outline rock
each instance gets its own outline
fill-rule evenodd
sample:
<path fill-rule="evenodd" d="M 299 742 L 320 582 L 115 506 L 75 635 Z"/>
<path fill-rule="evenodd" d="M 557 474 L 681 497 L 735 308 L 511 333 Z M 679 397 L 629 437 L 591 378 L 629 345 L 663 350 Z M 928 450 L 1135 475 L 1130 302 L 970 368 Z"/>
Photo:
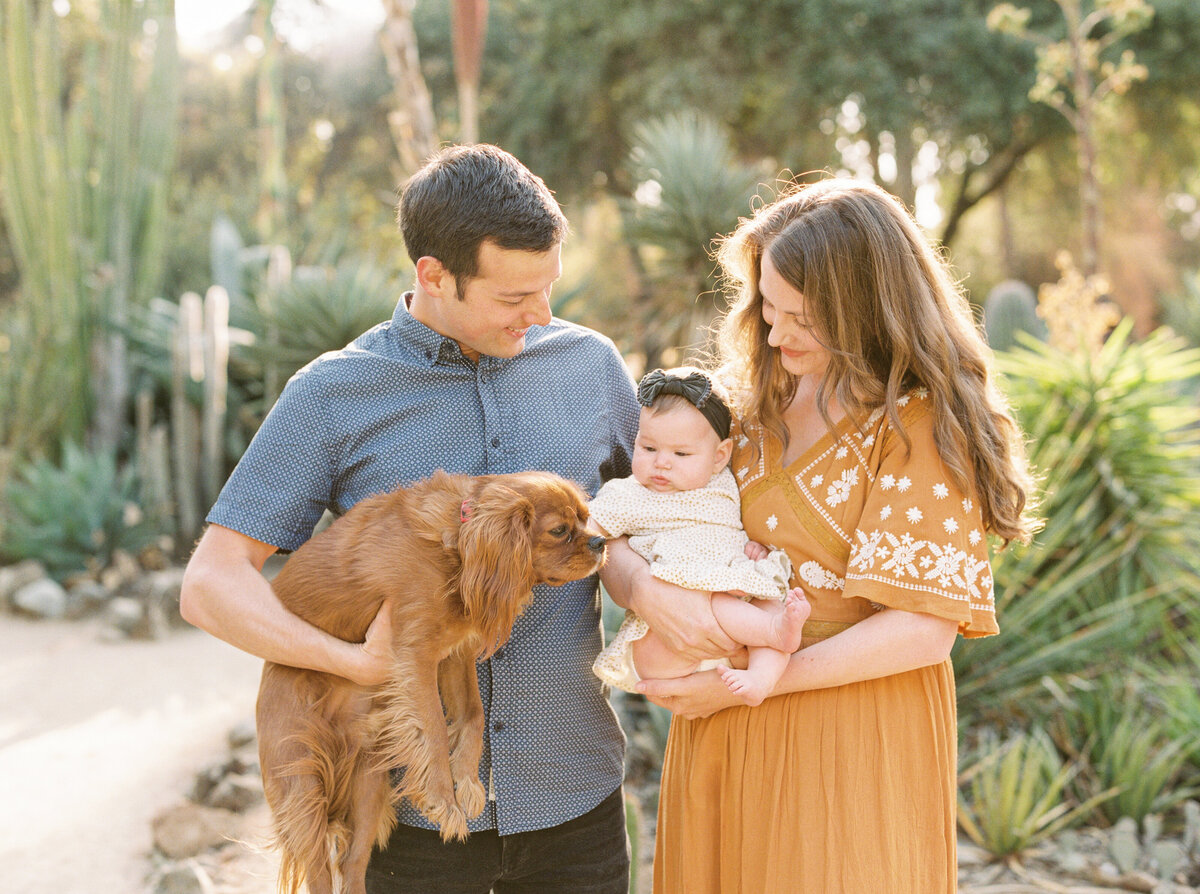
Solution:
<path fill-rule="evenodd" d="M 44 619 L 59 619 L 65 616 L 68 603 L 67 592 L 60 584 L 49 578 L 40 578 L 17 589 L 12 596 L 12 603 L 15 608 L 27 614 Z"/>
<path fill-rule="evenodd" d="M 244 720 L 230 729 L 227 736 L 227 740 L 230 748 L 236 750 L 252 744 L 256 742 L 256 728 L 254 722 L 250 720 Z"/>
<path fill-rule="evenodd" d="M 987 865 L 993 861 L 991 854 L 984 849 L 966 841 L 960 840 L 957 847 L 958 857 L 958 866 L 963 867 L 977 867 Z"/>
<path fill-rule="evenodd" d="M 109 565 L 100 573 L 100 581 L 110 592 L 116 592 L 138 580 L 141 575 L 141 569 L 136 559 L 126 551 L 117 549 L 113 553 Z"/>
<path fill-rule="evenodd" d="M 232 811 L 190 803 L 185 803 L 169 809 L 158 815 L 152 822 L 153 841 L 158 849 L 172 859 L 182 859 L 200 854 L 207 850 L 223 845 L 235 837 L 240 827 L 238 816 Z"/>
<path fill-rule="evenodd" d="M 46 570 L 40 563 L 34 560 L 25 560 L 16 564 L 0 568 L 0 609 L 7 608 L 17 590 L 36 581 L 46 578 Z"/>
<path fill-rule="evenodd" d="M 141 577 L 132 588 L 132 594 L 138 597 L 144 604 L 149 636 L 156 639 L 163 638 L 168 635 L 172 627 L 178 628 L 185 626 L 179 610 L 180 598 L 184 569 L 176 567 L 150 573 Z"/>
<path fill-rule="evenodd" d="M 195 861 L 189 860 L 171 867 L 161 876 L 154 888 L 154 894 L 214 894 L 215 887 L 208 873 Z"/>
<path fill-rule="evenodd" d="M 110 626 L 126 636 L 145 638 L 148 630 L 142 601 L 128 596 L 116 596 L 110 600 L 105 612 L 105 619 Z"/>
<path fill-rule="evenodd" d="M 67 608 L 67 617 L 71 619 L 78 619 L 86 617 L 105 607 L 113 594 L 96 581 L 84 578 L 77 581 L 67 588 L 68 601 Z"/>
<path fill-rule="evenodd" d="M 194 780 L 189 796 L 192 801 L 203 804 L 208 802 L 209 795 L 230 770 L 227 762 L 222 760 L 208 765 L 198 772 Z"/>
<path fill-rule="evenodd" d="M 239 813 L 243 812 L 263 800 L 264 796 L 262 783 L 260 778 L 247 774 L 231 774 L 226 776 L 215 786 L 206 799 L 206 803 L 211 806 Z"/>

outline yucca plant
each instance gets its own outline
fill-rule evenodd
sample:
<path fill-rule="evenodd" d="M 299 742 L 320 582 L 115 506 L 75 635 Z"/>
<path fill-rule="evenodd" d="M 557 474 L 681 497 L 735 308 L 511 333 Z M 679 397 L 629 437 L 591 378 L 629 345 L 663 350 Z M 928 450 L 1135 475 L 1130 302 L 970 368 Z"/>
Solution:
<path fill-rule="evenodd" d="M 1077 772 L 1076 767 L 1064 762 L 1047 734 L 1040 730 L 1013 733 L 1003 740 L 989 728 L 982 734 L 976 756 L 960 776 L 959 825 L 974 842 L 998 858 L 1017 854 L 1064 829 L 1079 824 L 1096 805 L 1115 794 L 1111 792 L 1098 793 L 1082 803 L 1074 804 L 1067 798 L 1068 785 Z M 963 785 L 969 794 L 964 796 Z"/>
<path fill-rule="evenodd" d="M 622 205 L 626 238 L 639 250 L 642 261 L 657 285 L 643 322 L 643 339 L 648 345 L 683 346 L 699 344 L 718 307 L 713 298 L 715 265 L 710 254 L 714 235 L 730 230 L 739 217 L 748 215 L 761 173 L 738 162 L 729 140 L 717 122 L 697 112 L 682 112 L 639 123 L 633 131 L 627 172 L 636 187 L 633 197 Z"/>
<path fill-rule="evenodd" d="M 136 483 L 129 471 L 119 469 L 113 451 L 88 452 L 74 443 L 63 444 L 61 465 L 42 459 L 20 466 L 5 488 L 2 512 L 6 531 L 0 545 L 0 557 L 9 562 L 32 558 L 42 563 L 51 575 L 61 580 L 75 574 L 103 570 L 118 549 L 135 554 L 153 542 L 157 534 L 136 503 Z"/>
<path fill-rule="evenodd" d="M 1200 412 L 1183 385 L 1200 371 L 1200 353 L 1164 330 L 1138 342 L 1130 339 L 1130 321 L 1123 321 L 1096 352 L 1066 352 L 1022 336 L 1022 348 L 996 355 L 1003 385 L 1027 435 L 1032 463 L 1044 475 L 1041 513 L 1046 525 L 1030 547 L 1014 546 L 994 556 L 997 608 L 1004 636 L 962 644 L 954 651 L 961 704 L 966 715 L 1025 711 L 1043 676 L 1086 672 L 1092 656 L 1130 653 L 1151 648 L 1171 651 L 1196 634 L 1195 605 L 1200 586 Z"/>

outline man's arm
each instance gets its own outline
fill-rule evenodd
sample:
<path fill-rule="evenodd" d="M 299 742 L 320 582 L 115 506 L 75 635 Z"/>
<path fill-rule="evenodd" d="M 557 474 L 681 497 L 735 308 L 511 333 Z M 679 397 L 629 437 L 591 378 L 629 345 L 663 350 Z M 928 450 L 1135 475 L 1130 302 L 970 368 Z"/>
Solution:
<path fill-rule="evenodd" d="M 609 541 L 606 562 L 601 571 L 601 578 L 607 591 L 617 605 L 634 611 L 678 654 L 693 660 L 725 656 L 738 647 L 725 633 L 711 611 L 711 593 L 681 588 L 654 578 L 650 573 L 648 563 L 632 549 L 624 538 Z"/>
<path fill-rule="evenodd" d="M 348 643 L 330 635 L 293 614 L 279 601 L 261 569 L 276 547 L 214 523 L 205 531 L 186 568 L 181 594 L 181 613 L 186 621 L 243 650 L 275 663 L 332 673 L 365 686 L 385 682 L 390 666 L 391 619 L 386 602 L 367 632 L 365 643 Z"/>

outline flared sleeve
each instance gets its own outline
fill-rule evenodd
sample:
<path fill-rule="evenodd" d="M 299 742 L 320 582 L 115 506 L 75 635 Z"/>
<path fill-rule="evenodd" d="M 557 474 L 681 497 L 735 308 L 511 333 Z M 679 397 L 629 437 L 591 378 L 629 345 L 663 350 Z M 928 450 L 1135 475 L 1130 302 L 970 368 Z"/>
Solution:
<path fill-rule="evenodd" d="M 974 496 L 958 486 L 940 458 L 935 445 L 932 413 L 927 400 L 913 400 L 900 415 L 912 444 L 909 450 L 893 426 L 884 425 L 879 463 L 869 483 L 857 528 L 851 532 L 851 546 L 843 596 L 864 598 L 880 606 L 925 613 L 957 621 L 960 633 L 969 638 L 997 634 L 992 575 L 981 511 Z"/>

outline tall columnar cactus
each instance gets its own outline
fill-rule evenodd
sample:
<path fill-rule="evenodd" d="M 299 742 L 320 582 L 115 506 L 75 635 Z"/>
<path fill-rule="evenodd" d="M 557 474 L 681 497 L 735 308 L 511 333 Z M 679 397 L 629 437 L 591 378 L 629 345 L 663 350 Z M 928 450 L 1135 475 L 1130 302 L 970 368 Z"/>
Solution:
<path fill-rule="evenodd" d="M 95 33 L 68 81 L 67 53 L 60 43 L 61 23 L 51 4 L 36 4 L 29 0 L 0 0 L 0 195 L 21 278 L 17 302 L 4 321 L 9 349 L 0 355 L 0 447 L 18 457 L 41 453 L 49 444 L 90 434 L 99 447 L 112 447 L 120 437 L 128 402 L 127 370 L 121 331 L 130 309 L 147 303 L 159 286 L 164 266 L 163 221 L 174 154 L 178 63 L 173 0 L 101 0 L 95 7 Z"/>

